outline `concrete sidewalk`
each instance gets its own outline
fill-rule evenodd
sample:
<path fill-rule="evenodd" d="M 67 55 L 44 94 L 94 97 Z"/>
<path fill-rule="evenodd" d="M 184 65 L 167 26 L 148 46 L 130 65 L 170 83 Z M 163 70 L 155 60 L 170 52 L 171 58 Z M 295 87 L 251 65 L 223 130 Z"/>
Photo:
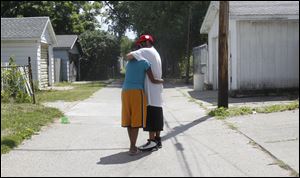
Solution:
<path fill-rule="evenodd" d="M 295 171 L 299 174 L 299 110 L 295 110 L 293 111 L 289 111 L 281 112 L 266 114 L 258 114 L 239 117 L 234 117 L 227 120 L 229 122 L 233 124 L 241 132 L 261 146 L 265 149 L 271 154 L 279 160 L 291 167 Z"/>
<path fill-rule="evenodd" d="M 281 168 L 275 164 L 275 160 L 263 151 L 254 147 L 248 138 L 236 131 L 231 129 L 222 121 L 206 116 L 205 111 L 182 94 L 178 89 L 170 87 L 164 90 L 164 101 L 165 129 L 162 134 L 163 146 L 159 151 L 132 156 L 127 155 L 129 144 L 126 128 L 120 128 L 120 115 L 121 111 L 120 98 L 121 89 L 119 84 L 113 84 L 96 92 L 92 97 L 73 106 L 65 113 L 70 119 L 70 124 L 63 125 L 58 122 L 43 129 L 39 135 L 33 136 L 31 140 L 25 141 L 21 146 L 7 154 L 1 156 L 1 176 L 120 176 L 124 177 L 131 176 L 214 176 L 230 177 L 235 176 L 289 176 L 290 172 Z M 140 131 L 137 145 L 143 145 L 147 138 L 147 133 Z"/>

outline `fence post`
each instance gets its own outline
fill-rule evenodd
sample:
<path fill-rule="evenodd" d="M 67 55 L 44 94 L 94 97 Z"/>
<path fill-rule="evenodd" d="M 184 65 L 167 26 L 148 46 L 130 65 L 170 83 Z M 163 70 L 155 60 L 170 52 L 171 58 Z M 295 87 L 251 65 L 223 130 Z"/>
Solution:
<path fill-rule="evenodd" d="M 33 84 L 32 73 L 31 63 L 31 59 L 32 58 L 28 57 L 28 61 L 29 75 L 30 84 L 32 89 L 32 92 L 33 104 L 36 104 L 35 93 Z"/>

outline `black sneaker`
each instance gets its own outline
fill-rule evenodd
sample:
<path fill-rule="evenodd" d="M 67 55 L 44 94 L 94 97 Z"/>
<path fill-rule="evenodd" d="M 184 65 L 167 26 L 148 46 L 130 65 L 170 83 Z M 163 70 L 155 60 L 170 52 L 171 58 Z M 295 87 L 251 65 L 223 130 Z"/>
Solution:
<path fill-rule="evenodd" d="M 158 148 L 162 148 L 162 146 L 161 137 L 155 137 L 155 139 L 157 143 Z"/>
<path fill-rule="evenodd" d="M 139 146 L 139 150 L 144 151 L 153 151 L 158 149 L 158 146 L 156 140 L 152 140 L 148 139 L 148 142 L 140 147 Z"/>

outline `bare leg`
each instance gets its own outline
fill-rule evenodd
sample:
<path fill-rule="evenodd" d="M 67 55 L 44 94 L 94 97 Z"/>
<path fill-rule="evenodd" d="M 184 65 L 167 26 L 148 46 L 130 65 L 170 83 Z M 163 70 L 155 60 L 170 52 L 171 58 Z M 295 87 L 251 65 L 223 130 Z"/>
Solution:
<path fill-rule="evenodd" d="M 131 139 L 130 140 L 130 150 L 136 151 L 137 150 L 136 143 L 138 135 L 139 128 L 131 128 L 130 135 Z"/>
<path fill-rule="evenodd" d="M 160 131 L 157 131 L 155 136 L 158 137 L 160 137 Z"/>
<path fill-rule="evenodd" d="M 155 140 L 155 132 L 149 132 L 149 139 L 154 140 Z"/>
<path fill-rule="evenodd" d="M 132 140 L 131 131 L 131 127 L 128 127 L 127 129 L 130 142 L 131 144 Z"/>

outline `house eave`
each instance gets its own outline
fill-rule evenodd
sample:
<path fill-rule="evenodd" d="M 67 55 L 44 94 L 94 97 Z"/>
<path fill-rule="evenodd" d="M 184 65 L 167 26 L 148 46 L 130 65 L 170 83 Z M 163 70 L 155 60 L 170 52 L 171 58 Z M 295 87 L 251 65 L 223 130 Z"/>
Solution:
<path fill-rule="evenodd" d="M 208 34 L 209 31 L 218 12 L 219 2 L 217 1 L 211 1 L 211 2 L 208 9 L 203 22 L 200 29 L 200 34 Z"/>

